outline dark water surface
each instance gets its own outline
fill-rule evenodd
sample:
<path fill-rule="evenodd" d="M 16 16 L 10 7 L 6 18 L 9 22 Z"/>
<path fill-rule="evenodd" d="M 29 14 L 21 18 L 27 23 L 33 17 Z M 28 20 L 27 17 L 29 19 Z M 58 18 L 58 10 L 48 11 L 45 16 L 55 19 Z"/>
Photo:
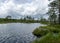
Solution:
<path fill-rule="evenodd" d="M 31 24 L 25 23 L 8 23 L 6 24 L 0 24 L 0 43 L 32 43 L 30 42 L 34 40 L 34 37 L 32 33 L 34 29 L 42 25 L 39 23 L 29 23 Z"/>

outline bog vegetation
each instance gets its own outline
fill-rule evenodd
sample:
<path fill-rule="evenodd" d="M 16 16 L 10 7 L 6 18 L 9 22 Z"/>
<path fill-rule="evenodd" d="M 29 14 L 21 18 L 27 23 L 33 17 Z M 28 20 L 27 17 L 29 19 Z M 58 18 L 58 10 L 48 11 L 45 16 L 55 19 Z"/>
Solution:
<path fill-rule="evenodd" d="M 33 20 L 35 19 L 30 16 L 27 16 L 23 18 L 17 19 L 12 19 L 12 17 L 10 16 L 5 17 L 7 18 L 0 18 L 0 23 L 14 23 L 12 22 L 19 23 L 39 23 L 41 21 L 37 20 Z"/>
<path fill-rule="evenodd" d="M 47 13 L 49 16 L 48 21 L 50 22 L 41 22 L 43 23 L 47 25 L 48 26 L 40 26 L 40 27 L 35 29 L 32 33 L 39 38 L 37 38 L 37 39 L 32 42 L 35 43 L 60 43 L 60 0 L 54 0 L 48 5 L 49 7 L 49 9 Z M 51 0 L 49 0 L 49 1 L 50 1 Z"/>

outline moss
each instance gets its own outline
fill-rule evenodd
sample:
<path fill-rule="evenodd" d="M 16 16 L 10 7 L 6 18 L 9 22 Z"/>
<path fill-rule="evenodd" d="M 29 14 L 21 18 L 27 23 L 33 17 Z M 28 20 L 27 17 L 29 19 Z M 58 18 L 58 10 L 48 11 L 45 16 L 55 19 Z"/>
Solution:
<path fill-rule="evenodd" d="M 56 26 L 57 25 L 53 26 L 50 25 L 46 26 L 42 26 L 39 28 L 47 29 L 49 32 L 58 33 L 60 32 L 60 28 L 60 26 Z M 57 27 L 58 27 L 59 27 L 58 29 Z"/>
<path fill-rule="evenodd" d="M 38 28 L 34 30 L 33 33 L 35 36 L 40 37 L 45 35 L 49 32 L 47 30 L 43 30 Z"/>
<path fill-rule="evenodd" d="M 60 43 L 60 35 L 59 37 L 60 34 L 59 34 L 56 36 L 53 35 L 55 34 L 49 33 L 47 35 L 38 40 L 35 40 L 33 43 Z M 37 42 L 35 42 L 35 41 L 36 41 Z"/>
<path fill-rule="evenodd" d="M 45 35 L 50 32 L 55 33 L 59 33 L 60 31 L 60 29 L 57 29 L 55 25 L 55 27 L 51 26 L 42 26 L 38 28 L 36 28 L 33 32 L 33 34 L 38 37 L 44 36 Z"/>
<path fill-rule="evenodd" d="M 38 30 L 37 29 L 35 31 L 37 30 L 38 31 L 41 31 L 39 32 L 41 34 L 45 33 L 46 32 L 46 30 L 49 32 L 43 35 L 44 36 L 39 38 L 40 38 L 34 41 L 33 41 L 33 43 L 60 43 L 60 25 L 48 25 L 48 26 L 42 26 L 38 28 Z M 42 31 L 42 30 L 45 30 L 45 31 Z M 35 33 L 38 34 L 36 32 Z M 43 29 L 41 30 L 41 29 Z M 42 31 L 42 32 L 41 32 Z"/>

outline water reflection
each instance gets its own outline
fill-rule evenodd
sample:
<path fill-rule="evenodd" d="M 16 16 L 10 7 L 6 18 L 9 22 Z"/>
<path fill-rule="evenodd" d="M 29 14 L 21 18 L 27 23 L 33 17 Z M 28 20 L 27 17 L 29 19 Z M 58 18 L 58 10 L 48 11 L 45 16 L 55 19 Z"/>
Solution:
<path fill-rule="evenodd" d="M 7 24 L 0 24 L 0 43 L 31 43 L 32 40 L 34 40 L 34 35 L 33 37 L 32 32 L 35 28 L 40 26 L 42 24 L 36 23 L 27 24 L 25 23 L 9 23 Z"/>

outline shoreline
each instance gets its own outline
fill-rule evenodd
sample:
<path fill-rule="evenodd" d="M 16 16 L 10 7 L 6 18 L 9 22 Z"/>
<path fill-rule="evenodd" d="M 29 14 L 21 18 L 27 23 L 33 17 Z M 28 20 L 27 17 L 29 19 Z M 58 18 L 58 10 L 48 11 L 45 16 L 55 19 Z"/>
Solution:
<path fill-rule="evenodd" d="M 56 42 L 60 43 L 60 41 L 57 40 L 60 40 L 60 25 L 48 25 L 46 26 L 41 26 L 37 28 L 32 32 L 32 33 L 38 38 L 31 43 L 57 43 Z M 48 39 L 48 40 L 47 41 L 47 39 Z M 53 41 L 54 42 L 52 42 L 52 41 Z"/>

